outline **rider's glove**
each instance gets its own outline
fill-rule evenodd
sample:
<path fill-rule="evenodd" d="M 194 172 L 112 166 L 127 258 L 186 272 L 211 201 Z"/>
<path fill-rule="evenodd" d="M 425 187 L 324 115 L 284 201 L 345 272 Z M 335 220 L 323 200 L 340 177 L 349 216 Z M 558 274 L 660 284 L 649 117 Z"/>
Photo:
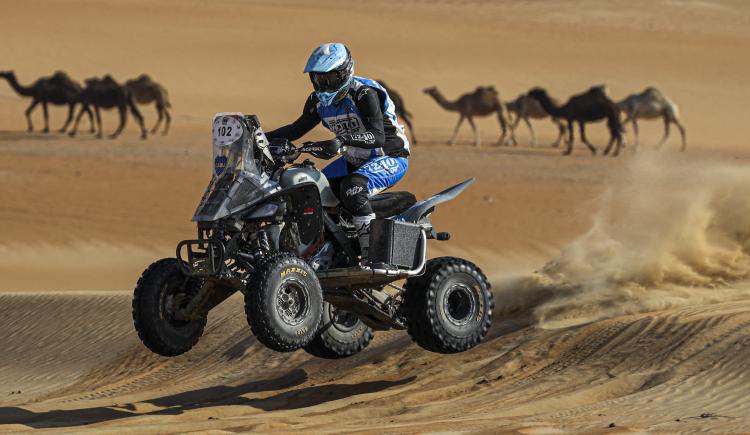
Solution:
<path fill-rule="evenodd" d="M 305 151 L 320 159 L 329 159 L 334 157 L 339 154 L 342 144 L 341 140 L 338 137 L 330 140 L 314 142 L 304 146 Z"/>

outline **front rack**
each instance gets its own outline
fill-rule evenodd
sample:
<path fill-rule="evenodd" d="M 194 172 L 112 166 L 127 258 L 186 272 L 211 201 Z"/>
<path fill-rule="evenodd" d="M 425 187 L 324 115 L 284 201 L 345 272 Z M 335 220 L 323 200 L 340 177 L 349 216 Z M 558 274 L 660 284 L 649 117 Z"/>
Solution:
<path fill-rule="evenodd" d="M 225 245 L 219 240 L 211 238 L 208 239 L 184 240 L 178 243 L 176 250 L 176 256 L 183 271 L 186 275 L 194 277 L 210 277 L 219 275 L 225 265 L 226 255 Z M 183 258 L 183 251 L 186 253 L 187 259 Z"/>

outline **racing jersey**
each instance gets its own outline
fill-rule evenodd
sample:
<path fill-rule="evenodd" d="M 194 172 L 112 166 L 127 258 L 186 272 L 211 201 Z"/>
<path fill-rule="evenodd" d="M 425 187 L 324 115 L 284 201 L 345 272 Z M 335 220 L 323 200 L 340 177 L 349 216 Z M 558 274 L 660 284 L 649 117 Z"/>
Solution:
<path fill-rule="evenodd" d="M 395 112 L 395 106 L 384 88 L 373 80 L 355 76 L 345 97 L 337 103 L 327 106 L 320 104 L 314 91 L 307 99 L 302 115 L 292 123 L 267 133 L 267 138 L 283 138 L 294 141 L 306 134 L 321 122 L 347 146 L 344 157 L 352 165 L 359 166 L 371 159 L 380 156 L 407 157 L 409 153 L 409 143 L 403 128 L 398 122 Z"/>

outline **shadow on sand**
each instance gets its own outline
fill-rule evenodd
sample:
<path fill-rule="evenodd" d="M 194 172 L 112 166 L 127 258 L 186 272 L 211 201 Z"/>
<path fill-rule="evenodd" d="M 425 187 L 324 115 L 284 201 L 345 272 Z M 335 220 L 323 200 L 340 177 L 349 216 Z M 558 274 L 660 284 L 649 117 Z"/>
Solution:
<path fill-rule="evenodd" d="M 394 381 L 376 381 L 353 384 L 330 384 L 308 387 L 287 391 L 262 399 L 250 399 L 242 396 L 245 394 L 288 389 L 303 384 L 307 379 L 307 373 L 301 369 L 296 369 L 276 378 L 252 382 L 236 386 L 218 386 L 195 390 L 144 401 L 143 402 L 166 408 L 157 411 L 142 413 L 138 413 L 134 404 L 88 408 L 71 410 L 57 410 L 42 412 L 36 412 L 17 407 L 0 407 L 0 425 L 11 424 L 20 424 L 34 428 L 73 427 L 144 415 L 178 415 L 189 410 L 215 406 L 246 405 L 266 411 L 303 408 L 356 395 L 376 392 L 412 382 L 417 376 L 412 376 Z"/>

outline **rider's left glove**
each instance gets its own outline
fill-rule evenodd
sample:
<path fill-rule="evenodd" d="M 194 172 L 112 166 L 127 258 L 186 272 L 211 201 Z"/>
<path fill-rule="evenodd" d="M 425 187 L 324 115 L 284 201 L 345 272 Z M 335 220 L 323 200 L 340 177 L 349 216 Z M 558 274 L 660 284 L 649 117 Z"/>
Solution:
<path fill-rule="evenodd" d="M 333 139 L 322 141 L 314 142 L 308 146 L 315 149 L 309 152 L 314 156 L 321 159 L 330 159 L 338 155 L 342 146 L 342 141 L 338 137 Z"/>

